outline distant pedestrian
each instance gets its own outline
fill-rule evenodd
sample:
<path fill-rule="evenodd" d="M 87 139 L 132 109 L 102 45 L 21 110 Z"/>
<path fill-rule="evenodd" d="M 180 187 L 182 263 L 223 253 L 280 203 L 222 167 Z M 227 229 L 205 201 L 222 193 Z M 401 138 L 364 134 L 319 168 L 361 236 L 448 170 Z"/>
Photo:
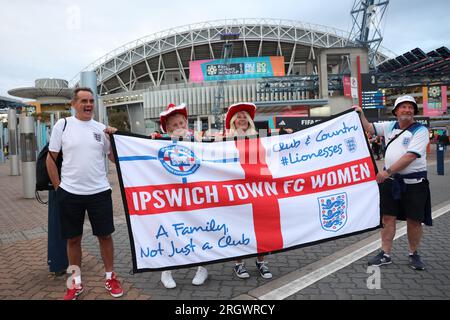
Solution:
<path fill-rule="evenodd" d="M 372 141 L 371 145 L 374 156 L 376 156 L 376 160 L 381 160 L 381 141 L 380 137 L 376 136 L 376 137 L 372 139 Z"/>
<path fill-rule="evenodd" d="M 442 146 L 444 147 L 444 151 L 446 151 L 447 147 L 449 144 L 449 138 L 446 133 L 447 132 L 443 132 L 443 134 L 439 136 L 438 143 Z"/>
<path fill-rule="evenodd" d="M 155 130 L 151 135 L 152 138 L 161 138 L 162 136 L 162 134 L 157 130 Z"/>
<path fill-rule="evenodd" d="M 285 125 L 281 125 L 279 131 L 277 132 L 281 135 L 282 134 L 288 134 L 293 133 L 293 129 L 289 128 L 288 129 Z"/>

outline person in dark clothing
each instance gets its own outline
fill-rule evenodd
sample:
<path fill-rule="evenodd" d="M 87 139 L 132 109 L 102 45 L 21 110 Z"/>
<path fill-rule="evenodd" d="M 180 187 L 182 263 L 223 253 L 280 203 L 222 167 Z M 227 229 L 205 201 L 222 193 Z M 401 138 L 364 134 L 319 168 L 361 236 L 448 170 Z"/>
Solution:
<path fill-rule="evenodd" d="M 377 137 L 373 139 L 371 144 L 372 150 L 375 156 L 376 156 L 376 160 L 381 160 L 381 142 L 380 137 Z"/>
<path fill-rule="evenodd" d="M 446 151 L 446 149 L 449 144 L 449 139 L 445 132 L 443 134 L 438 137 L 438 143 L 443 146 L 444 146 L 444 151 Z"/>
<path fill-rule="evenodd" d="M 278 133 L 281 134 L 288 134 L 293 133 L 293 129 L 289 128 L 288 129 L 285 125 L 281 125 L 279 130 Z"/>

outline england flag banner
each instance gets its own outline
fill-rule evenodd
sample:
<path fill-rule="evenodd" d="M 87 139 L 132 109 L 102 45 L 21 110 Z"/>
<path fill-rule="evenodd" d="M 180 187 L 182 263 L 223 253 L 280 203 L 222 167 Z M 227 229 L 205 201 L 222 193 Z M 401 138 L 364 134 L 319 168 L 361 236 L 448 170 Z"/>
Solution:
<path fill-rule="evenodd" d="M 291 134 L 210 142 L 197 142 L 174 140 L 156 140 L 132 134 L 118 133 L 111 136 L 130 238 L 134 272 L 173 269 L 284 251 L 369 231 L 380 227 L 379 194 L 376 178 L 376 167 L 357 113 L 353 111 L 347 111 L 306 129 Z"/>

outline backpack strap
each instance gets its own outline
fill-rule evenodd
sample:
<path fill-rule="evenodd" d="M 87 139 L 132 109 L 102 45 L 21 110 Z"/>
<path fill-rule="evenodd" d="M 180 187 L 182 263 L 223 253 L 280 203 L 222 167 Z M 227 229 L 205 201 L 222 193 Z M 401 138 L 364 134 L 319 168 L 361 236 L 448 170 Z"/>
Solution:
<path fill-rule="evenodd" d="M 399 133 L 394 136 L 389 142 L 384 149 L 387 150 L 388 146 L 396 139 L 407 130 L 411 132 L 412 133 L 414 133 L 415 129 L 413 128 L 412 127 L 417 124 L 421 125 L 420 124 L 416 122 L 414 122 L 411 124 L 406 128 Z"/>
<path fill-rule="evenodd" d="M 62 132 L 64 132 L 67 124 L 67 119 L 65 116 L 64 121 L 65 122 L 64 125 Z M 56 158 L 55 160 L 50 150 L 48 151 L 50 156 L 54 162 L 56 164 L 57 164 L 56 162 Z"/>

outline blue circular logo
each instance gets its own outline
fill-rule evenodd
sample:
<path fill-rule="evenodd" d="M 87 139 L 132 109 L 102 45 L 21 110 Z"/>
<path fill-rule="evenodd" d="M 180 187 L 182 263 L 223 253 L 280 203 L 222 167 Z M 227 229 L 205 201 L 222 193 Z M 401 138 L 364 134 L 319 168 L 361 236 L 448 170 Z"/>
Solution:
<path fill-rule="evenodd" d="M 170 173 L 177 176 L 185 176 L 193 174 L 200 166 L 200 161 L 195 155 L 192 150 L 182 146 L 176 145 L 171 145 L 166 147 L 161 148 L 158 153 L 158 159 L 166 170 Z"/>

